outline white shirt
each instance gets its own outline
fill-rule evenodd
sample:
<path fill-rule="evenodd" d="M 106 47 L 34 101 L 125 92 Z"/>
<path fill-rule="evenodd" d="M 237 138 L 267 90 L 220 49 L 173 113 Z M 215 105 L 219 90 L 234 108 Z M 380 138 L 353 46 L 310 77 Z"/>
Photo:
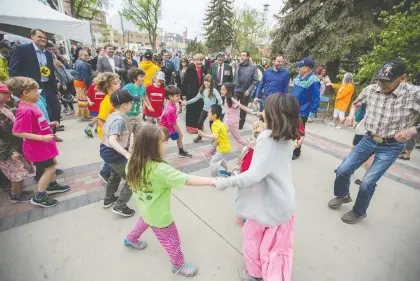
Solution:
<path fill-rule="evenodd" d="M 221 67 L 221 76 L 220 83 L 217 85 L 221 86 L 223 84 L 224 68 L 224 63 L 221 64 L 221 66 L 218 62 L 217 65 L 217 73 L 216 82 L 220 82 L 218 80 L 219 71 Z"/>
<path fill-rule="evenodd" d="M 110 64 L 112 68 L 114 73 L 115 73 L 115 62 L 114 57 L 109 57 L 107 56 L 108 61 Z"/>

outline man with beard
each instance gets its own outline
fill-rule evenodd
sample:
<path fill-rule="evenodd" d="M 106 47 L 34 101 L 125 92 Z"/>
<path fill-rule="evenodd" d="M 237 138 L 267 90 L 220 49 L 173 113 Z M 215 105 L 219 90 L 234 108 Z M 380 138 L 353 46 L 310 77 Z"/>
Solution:
<path fill-rule="evenodd" d="M 236 70 L 235 77 L 234 76 L 235 94 L 241 104 L 247 107 L 249 102 L 250 95 L 256 87 L 258 82 L 258 70 L 257 66 L 250 61 L 250 53 L 247 51 L 242 51 L 240 55 L 240 63 Z M 246 117 L 246 112 L 242 108 L 240 112 L 240 116 L 239 129 L 241 130 L 244 125 Z"/>

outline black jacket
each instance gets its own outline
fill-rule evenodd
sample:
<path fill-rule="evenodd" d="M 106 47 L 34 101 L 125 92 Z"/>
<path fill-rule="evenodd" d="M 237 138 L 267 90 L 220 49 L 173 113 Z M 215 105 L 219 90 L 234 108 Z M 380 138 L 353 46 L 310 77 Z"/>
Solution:
<path fill-rule="evenodd" d="M 183 96 L 187 96 L 187 100 L 194 97 L 198 94 L 200 86 L 203 84 L 204 77 L 207 73 L 207 70 L 203 67 L 201 67 L 201 83 L 198 82 L 198 78 L 195 65 L 194 64 L 190 64 L 185 74 L 181 90 L 182 90 L 182 94 Z"/>

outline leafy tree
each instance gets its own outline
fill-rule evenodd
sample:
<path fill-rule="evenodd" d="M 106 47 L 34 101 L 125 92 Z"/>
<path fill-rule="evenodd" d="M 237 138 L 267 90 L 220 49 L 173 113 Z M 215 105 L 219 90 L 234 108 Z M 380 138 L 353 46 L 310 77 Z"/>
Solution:
<path fill-rule="evenodd" d="M 387 61 L 395 59 L 402 59 L 407 65 L 411 80 L 415 83 L 420 83 L 420 3 L 414 4 L 407 10 L 404 9 L 405 1 L 399 5 L 394 7 L 395 13 L 382 12 L 380 19 L 386 26 L 378 36 L 377 41 L 373 49 L 369 54 L 362 56 L 360 63 L 360 70 L 356 77 L 362 82 L 369 82 L 377 71 L 380 69 L 381 65 Z"/>
<path fill-rule="evenodd" d="M 132 21 L 134 23 L 138 26 L 139 30 L 146 30 L 149 34 L 149 41 L 152 47 L 152 51 L 156 53 L 156 42 L 158 35 L 158 23 L 161 16 L 161 0 L 124 0 L 123 7 L 121 11 L 122 15 L 128 20 Z"/>
<path fill-rule="evenodd" d="M 234 50 L 238 53 L 245 50 L 250 52 L 251 56 L 254 60 L 260 58 L 259 46 L 260 46 L 267 34 L 265 30 L 263 18 L 263 13 L 254 8 L 246 7 L 237 11 L 233 22 L 234 32 L 234 40 L 233 44 Z"/>
<path fill-rule="evenodd" d="M 374 34 L 378 34 L 381 30 L 381 24 L 378 20 L 380 11 L 390 11 L 394 5 L 403 2 L 401 0 L 287 0 L 278 17 L 278 26 L 273 34 L 272 53 L 284 53 L 287 60 L 294 62 L 308 56 L 313 57 L 317 63 L 326 65 L 329 70 L 330 77 L 337 76 L 339 66 L 349 71 L 356 71 L 360 56 L 369 52 L 374 44 Z M 419 0 L 407 1 L 404 7 L 408 9 L 409 2 L 415 2 Z"/>
<path fill-rule="evenodd" d="M 93 18 L 104 10 L 108 9 L 109 5 L 109 0 L 67 0 L 70 6 L 70 10 L 71 14 L 69 16 L 79 19 L 92 20 Z M 42 2 L 49 5 L 52 9 L 58 10 L 58 0 L 39 0 Z"/>
<path fill-rule="evenodd" d="M 232 21 L 234 17 L 233 8 L 233 4 L 234 0 L 211 0 L 205 14 L 204 23 L 206 42 L 210 50 L 215 51 L 220 51 L 225 49 L 225 47 L 231 44 L 233 38 L 233 34 Z"/>
<path fill-rule="evenodd" d="M 198 40 L 196 36 L 194 40 L 192 40 L 188 41 L 187 44 L 186 49 L 186 53 L 193 53 L 191 54 L 198 53 L 204 53 L 205 51 L 205 47 L 203 43 L 199 41 Z"/>

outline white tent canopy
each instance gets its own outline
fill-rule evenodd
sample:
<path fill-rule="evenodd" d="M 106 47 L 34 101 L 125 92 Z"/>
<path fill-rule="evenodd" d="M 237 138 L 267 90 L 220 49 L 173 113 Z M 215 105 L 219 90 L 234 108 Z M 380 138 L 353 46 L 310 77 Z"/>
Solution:
<path fill-rule="evenodd" d="M 57 11 L 45 5 L 37 0 L 0 0 L 0 30 L 25 37 L 29 37 L 29 30 L 35 28 L 39 28 L 49 33 L 65 37 L 69 39 L 87 44 L 92 44 L 90 29 L 90 23 L 86 21 L 82 21 L 68 16 Z"/>

